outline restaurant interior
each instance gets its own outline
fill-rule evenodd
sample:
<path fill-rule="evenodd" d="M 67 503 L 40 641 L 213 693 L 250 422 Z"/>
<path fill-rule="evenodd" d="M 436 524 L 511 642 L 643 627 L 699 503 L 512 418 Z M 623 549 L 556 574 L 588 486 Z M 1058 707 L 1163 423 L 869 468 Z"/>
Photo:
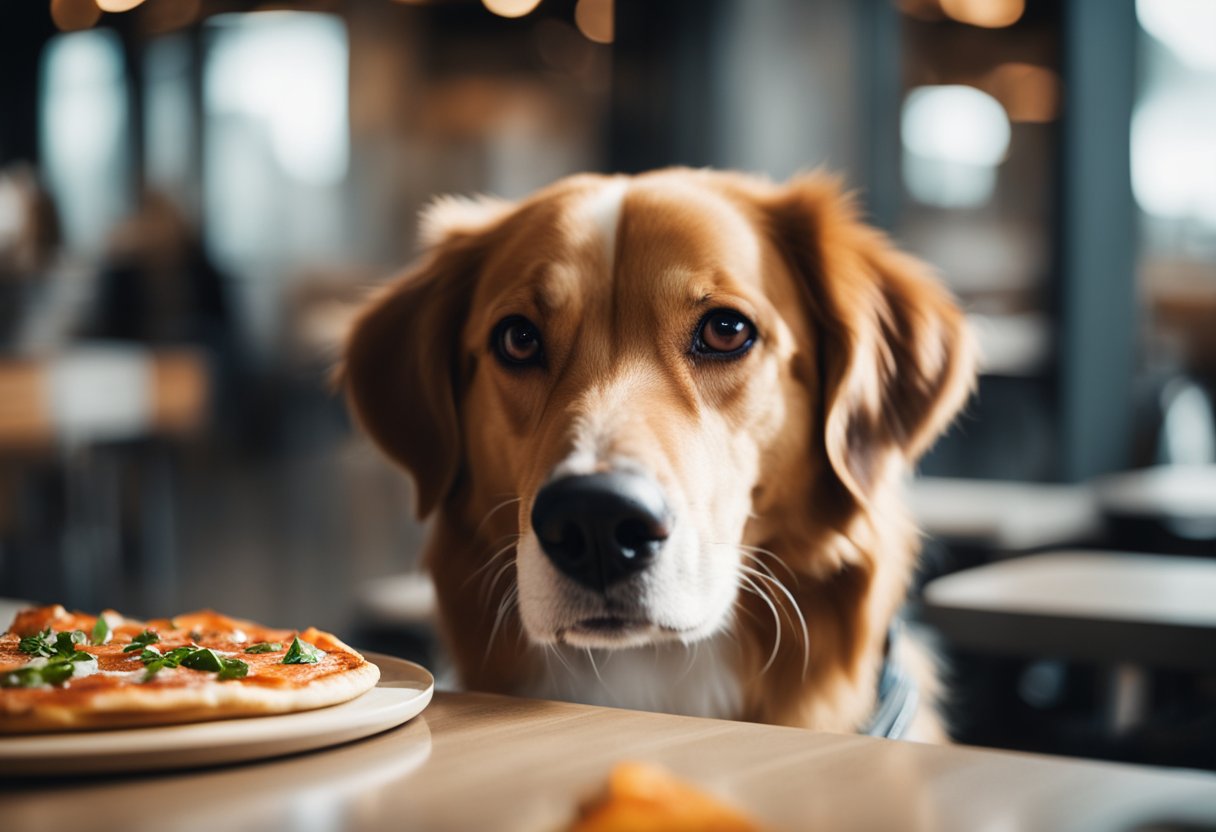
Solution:
<path fill-rule="evenodd" d="M 935 268 L 962 305 L 982 351 L 978 388 L 957 423 L 923 460 L 906 490 L 923 535 L 923 559 L 903 616 L 932 639 L 948 670 L 947 716 L 959 744 L 1216 771 L 1216 46 L 1216 3 L 1185 0 L 21 0 L 0 5 L 0 598 L 154 617 L 202 607 L 295 628 L 315 624 L 366 648 L 420 661 L 450 685 L 429 585 L 418 563 L 428 527 L 413 517 L 414 485 L 358 429 L 330 378 L 348 325 L 370 291 L 418 257 L 417 214 L 437 194 L 490 194 L 515 199 L 575 171 L 636 172 L 672 165 L 754 171 L 779 180 L 819 167 L 841 173 L 871 222 Z"/>

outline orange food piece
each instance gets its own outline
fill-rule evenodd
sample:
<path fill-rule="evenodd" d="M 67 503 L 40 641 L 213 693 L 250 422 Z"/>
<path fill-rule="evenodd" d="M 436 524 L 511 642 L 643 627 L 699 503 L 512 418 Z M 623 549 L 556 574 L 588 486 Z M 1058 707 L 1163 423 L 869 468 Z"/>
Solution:
<path fill-rule="evenodd" d="M 760 827 L 738 811 L 677 778 L 666 770 L 656 765 L 634 762 L 624 762 L 617 765 L 610 773 L 605 793 L 582 807 L 579 817 L 572 826 L 570 832 L 759 832 Z"/>

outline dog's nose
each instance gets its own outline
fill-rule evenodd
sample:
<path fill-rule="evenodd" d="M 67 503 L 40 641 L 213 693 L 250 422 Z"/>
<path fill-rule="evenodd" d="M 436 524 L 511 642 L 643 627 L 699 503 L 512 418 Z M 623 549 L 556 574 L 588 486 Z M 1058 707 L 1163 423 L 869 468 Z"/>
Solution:
<path fill-rule="evenodd" d="M 647 567 L 669 534 L 669 513 L 663 493 L 658 484 L 648 477 L 621 471 L 562 477 L 544 486 L 536 496 L 531 517 L 533 528 L 545 553 L 557 568 L 583 585 L 599 591 Z"/>

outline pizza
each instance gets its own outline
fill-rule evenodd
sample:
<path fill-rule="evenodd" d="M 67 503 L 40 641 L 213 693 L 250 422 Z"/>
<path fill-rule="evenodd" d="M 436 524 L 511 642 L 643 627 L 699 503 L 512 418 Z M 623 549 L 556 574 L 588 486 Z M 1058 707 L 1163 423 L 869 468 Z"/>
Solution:
<path fill-rule="evenodd" d="M 295 712 L 329 706 L 355 698 L 377 684 L 380 669 L 336 637 L 311 627 L 302 631 L 269 628 L 207 610 L 141 622 L 108 609 L 97 616 L 68 612 L 60 604 L 21 610 L 0 639 L 0 734 L 30 733 L 143 726 Z"/>

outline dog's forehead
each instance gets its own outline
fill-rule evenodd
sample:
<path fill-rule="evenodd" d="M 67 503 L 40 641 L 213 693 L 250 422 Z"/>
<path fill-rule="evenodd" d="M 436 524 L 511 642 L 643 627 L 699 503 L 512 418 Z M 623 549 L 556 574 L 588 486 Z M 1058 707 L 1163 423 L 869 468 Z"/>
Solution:
<path fill-rule="evenodd" d="M 481 306 L 516 305 L 530 306 L 546 312 L 566 307 L 586 293 L 581 281 L 584 275 L 602 274 L 610 269 L 621 195 L 625 189 L 624 178 L 614 180 L 599 176 L 590 184 L 581 176 L 578 185 L 546 189 L 519 206 L 494 233 L 482 269 L 482 277 L 477 292 Z"/>
<path fill-rule="evenodd" d="M 744 207 L 702 182 L 673 177 L 637 180 L 624 202 L 617 241 L 617 272 L 621 277 L 638 276 L 647 281 L 663 275 L 699 275 L 705 278 L 728 279 L 748 283 L 759 279 L 763 254 L 763 241 L 754 218 L 745 213 Z"/>
<path fill-rule="evenodd" d="M 633 178 L 605 177 L 565 191 L 543 195 L 524 207 L 504 226 L 500 244 L 487 265 L 494 278 L 488 288 L 495 294 L 524 295 L 544 312 L 583 304 L 591 298 L 628 292 L 631 296 L 670 299 L 677 295 L 695 299 L 706 292 L 736 284 L 759 286 L 765 246 L 755 220 L 739 205 L 711 187 L 677 177 Z"/>

